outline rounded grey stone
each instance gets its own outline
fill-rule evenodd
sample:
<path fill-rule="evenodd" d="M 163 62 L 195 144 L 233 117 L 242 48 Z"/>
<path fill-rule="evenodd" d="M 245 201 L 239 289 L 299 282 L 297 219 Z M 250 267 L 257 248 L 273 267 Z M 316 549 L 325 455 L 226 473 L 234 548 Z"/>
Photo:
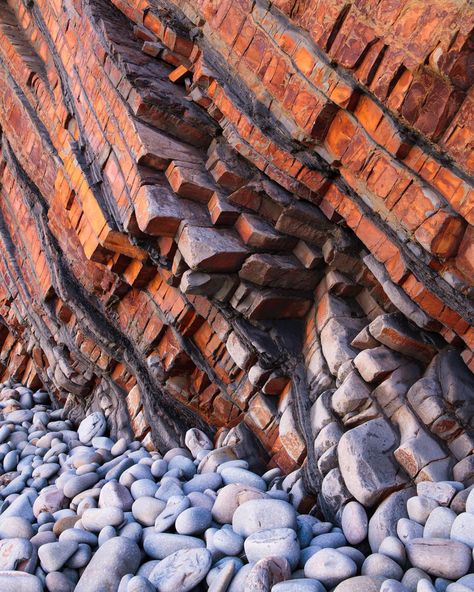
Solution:
<path fill-rule="evenodd" d="M 415 521 L 408 519 L 403 518 L 398 521 L 397 526 L 397 534 L 400 540 L 405 544 L 406 544 L 411 540 L 419 538 L 423 536 L 423 526 Z"/>
<path fill-rule="evenodd" d="M 123 522 L 124 514 L 120 508 L 114 507 L 106 507 L 104 508 L 92 508 L 85 510 L 81 518 L 84 528 L 92 532 L 99 532 L 106 526 L 118 526 Z"/>
<path fill-rule="evenodd" d="M 472 548 L 474 547 L 474 514 L 467 512 L 465 512 L 458 515 L 453 522 L 451 529 L 450 535 L 453 540 L 461 542 Z"/>
<path fill-rule="evenodd" d="M 168 556 L 157 565 L 150 574 L 149 579 L 154 586 L 161 592 L 188 592 L 200 583 L 206 576 L 212 564 L 212 555 L 206 548 L 193 548 L 191 549 L 182 549 Z"/>
<path fill-rule="evenodd" d="M 93 556 L 90 562 L 84 570 L 74 592 L 96 592 L 99 590 L 117 590 L 123 576 L 130 573 L 134 574 L 137 570 L 141 560 L 141 553 L 137 544 L 128 538 L 117 537 L 109 540 L 100 547 Z"/>
<path fill-rule="evenodd" d="M 341 582 L 356 575 L 357 571 L 357 566 L 354 561 L 347 556 L 334 549 L 323 549 L 309 558 L 304 567 L 304 572 L 306 577 L 316 579 L 322 583 L 327 589 L 335 586 Z"/>
<path fill-rule="evenodd" d="M 262 491 L 266 491 L 267 485 L 265 481 L 261 477 L 246 469 L 239 467 L 229 467 L 223 469 L 220 474 L 221 474 L 224 484 L 228 485 L 232 483 L 238 483 L 256 488 Z"/>
<path fill-rule="evenodd" d="M 249 562 L 256 562 L 261 559 L 275 556 L 285 558 L 290 565 L 291 569 L 295 569 L 299 561 L 300 555 L 300 547 L 298 538 L 296 533 L 293 529 L 287 528 L 276 528 L 256 532 L 247 537 L 244 543 L 245 553 Z"/>
<path fill-rule="evenodd" d="M 451 530 L 453 524 L 456 518 L 456 513 L 449 508 L 443 507 L 436 507 L 430 514 L 425 524 L 423 532 L 423 538 L 450 538 Z"/>
<path fill-rule="evenodd" d="M 154 497 L 159 487 L 159 486 L 154 480 L 150 479 L 139 479 L 132 483 L 130 490 L 131 495 L 133 498 L 135 500 L 141 497 Z"/>
<path fill-rule="evenodd" d="M 154 559 L 163 559 L 179 550 L 205 547 L 204 541 L 196 537 L 169 533 L 150 533 L 144 537 L 143 547 L 148 556 Z"/>
<path fill-rule="evenodd" d="M 0 590 L 3 592 L 43 592 L 43 585 L 40 579 L 34 575 L 13 571 L 0 571 Z"/>
<path fill-rule="evenodd" d="M 31 558 L 33 551 L 33 545 L 28 539 L 20 538 L 8 538 L 0 541 L 0 571 L 9 570 L 15 570 L 19 564 Z"/>
<path fill-rule="evenodd" d="M 47 572 L 59 571 L 73 554 L 78 550 L 78 544 L 74 541 L 63 541 L 45 544 L 39 547 L 38 554 L 42 569 Z"/>
<path fill-rule="evenodd" d="M 274 592 L 326 592 L 326 590 L 322 584 L 318 581 L 314 579 L 306 578 L 297 578 L 295 579 L 287 580 L 287 581 L 278 583 L 272 587 L 271 591 Z"/>
<path fill-rule="evenodd" d="M 405 547 L 401 541 L 397 537 L 389 536 L 384 539 L 380 545 L 379 549 L 379 553 L 387 556 L 396 561 L 399 565 L 403 566 L 406 561 L 406 556 Z"/>
<path fill-rule="evenodd" d="M 212 519 L 211 513 L 208 509 L 201 507 L 191 507 L 186 509 L 178 515 L 175 524 L 175 529 L 179 534 L 190 535 L 195 535 L 203 533 L 211 525 Z"/>
<path fill-rule="evenodd" d="M 343 533 L 350 544 L 359 544 L 367 537 L 368 529 L 368 518 L 365 508 L 358 501 L 352 501 L 344 506 L 341 520 Z"/>
<path fill-rule="evenodd" d="M 151 497 L 141 497 L 134 501 L 132 508 L 132 512 L 135 519 L 144 526 L 151 526 L 155 524 L 155 521 L 159 514 L 163 511 L 166 506 L 164 501 Z"/>
<path fill-rule="evenodd" d="M 378 576 L 390 579 L 400 580 L 403 576 L 403 570 L 399 564 L 389 557 L 380 553 L 376 553 L 368 556 L 364 562 L 361 569 L 361 575 Z"/>
<path fill-rule="evenodd" d="M 242 536 L 246 537 L 261 530 L 266 530 L 274 528 L 290 528 L 296 531 L 296 511 L 292 505 L 282 500 L 264 499 L 255 499 L 246 502 L 238 507 L 233 514 L 232 522 L 233 530 Z"/>
<path fill-rule="evenodd" d="M 355 576 L 357 577 L 352 577 L 340 583 L 334 588 L 333 592 L 379 592 L 380 589 L 383 582 L 383 578 L 370 576 Z"/>
<path fill-rule="evenodd" d="M 155 521 L 155 532 L 163 532 L 172 526 L 173 526 L 178 516 L 191 505 L 188 497 L 182 496 L 171 496 L 168 500 L 164 509 L 157 517 Z"/>
<path fill-rule="evenodd" d="M 213 544 L 215 548 L 229 556 L 236 556 L 240 554 L 243 548 L 244 542 L 243 537 L 233 531 L 231 527 L 225 526 L 215 533 L 213 539 Z"/>
<path fill-rule="evenodd" d="M 469 570 L 472 559 L 471 549 L 463 543 L 454 540 L 440 539 L 426 539 L 420 538 L 409 541 L 406 546 L 407 555 L 409 560 L 412 565 L 434 576 L 455 580 L 465 575 Z"/>
<path fill-rule="evenodd" d="M 94 412 L 85 418 L 81 423 L 77 431 L 79 439 L 82 443 L 87 445 L 91 443 L 93 438 L 104 435 L 106 428 L 106 419 L 102 412 Z"/>
<path fill-rule="evenodd" d="M 123 485 L 116 481 L 109 481 L 102 487 L 99 498 L 98 503 L 99 508 L 110 507 L 110 506 L 117 507 L 126 512 L 131 510 L 133 502 L 133 499 L 128 489 Z"/>
<path fill-rule="evenodd" d="M 409 518 L 410 519 L 424 526 L 430 514 L 435 508 L 440 507 L 437 501 L 433 499 L 429 498 L 425 496 L 414 496 L 407 501 L 407 510 Z"/>

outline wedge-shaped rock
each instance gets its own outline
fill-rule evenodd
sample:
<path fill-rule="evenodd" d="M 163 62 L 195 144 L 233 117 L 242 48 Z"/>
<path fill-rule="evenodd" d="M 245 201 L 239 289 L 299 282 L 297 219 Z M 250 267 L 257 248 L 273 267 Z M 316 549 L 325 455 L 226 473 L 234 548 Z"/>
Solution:
<path fill-rule="evenodd" d="M 134 123 L 137 131 L 137 138 L 140 143 L 140 148 L 136 153 L 137 163 L 161 170 L 165 170 L 172 160 L 178 159 L 182 161 L 204 165 L 202 157 L 197 149 L 176 139 L 166 135 L 162 132 L 135 119 Z"/>
<path fill-rule="evenodd" d="M 190 226 L 186 226 L 180 234 L 178 246 L 187 264 L 191 269 L 196 270 L 215 272 L 229 272 L 238 270 L 249 253 L 234 232 L 224 229 L 220 229 Z"/>
<path fill-rule="evenodd" d="M 313 270 L 308 270 L 304 268 L 294 256 L 261 254 L 256 254 L 250 256 L 243 265 L 239 275 L 243 279 L 259 285 L 279 288 L 309 290 L 314 289 L 321 277 Z"/>
<path fill-rule="evenodd" d="M 135 212 L 138 225 L 141 231 L 152 236 L 166 236 L 173 237 L 176 233 L 182 221 L 192 219 L 195 223 L 206 222 L 205 212 L 199 205 L 180 198 L 173 193 L 164 181 L 162 184 L 146 185 L 142 186 L 137 194 L 135 202 Z"/>
<path fill-rule="evenodd" d="M 412 357 L 426 363 L 431 361 L 437 351 L 435 347 L 423 340 L 421 336 L 411 328 L 402 316 L 398 314 L 387 314 L 379 316 L 370 323 L 369 328 L 370 334 L 377 340 L 391 349 Z"/>

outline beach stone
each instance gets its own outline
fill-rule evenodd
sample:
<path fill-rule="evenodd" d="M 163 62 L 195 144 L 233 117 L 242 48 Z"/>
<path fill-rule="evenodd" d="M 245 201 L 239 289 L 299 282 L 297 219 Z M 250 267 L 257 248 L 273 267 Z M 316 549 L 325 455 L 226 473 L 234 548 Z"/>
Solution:
<path fill-rule="evenodd" d="M 92 508 L 85 510 L 81 518 L 81 522 L 85 529 L 94 532 L 100 532 L 105 526 L 118 526 L 124 521 L 124 513 L 120 508 L 114 507 L 107 507 L 103 508 Z"/>
<path fill-rule="evenodd" d="M 59 537 L 59 541 L 73 541 L 79 544 L 87 544 L 93 547 L 97 545 L 98 541 L 98 537 L 93 533 L 83 529 L 79 528 L 72 528 L 61 533 Z"/>
<path fill-rule="evenodd" d="M 467 512 L 465 512 L 458 515 L 453 522 L 450 533 L 451 539 L 462 542 L 472 548 L 474 547 L 474 514 Z"/>
<path fill-rule="evenodd" d="M 105 542 L 96 552 L 93 556 L 90 562 L 84 570 L 74 592 L 98 592 L 99 590 L 110 591 L 116 591 L 123 576 L 130 573 L 134 574 L 137 570 L 141 559 L 141 553 L 137 544 L 133 541 L 127 538 L 121 537 L 115 537 Z"/>
<path fill-rule="evenodd" d="M 78 544 L 74 541 L 64 541 L 45 544 L 39 547 L 38 554 L 42 569 L 47 572 L 59 571 L 73 554 L 78 550 Z"/>
<path fill-rule="evenodd" d="M 232 518 L 232 526 L 234 531 L 244 537 L 246 537 L 261 530 L 265 530 L 277 528 L 290 528 L 296 531 L 296 512 L 293 506 L 287 502 L 281 500 L 267 499 L 255 499 L 246 502 L 238 507 L 235 511 Z"/>
<path fill-rule="evenodd" d="M 116 529 L 113 526 L 109 525 L 105 525 L 100 531 L 98 535 L 98 545 L 101 546 L 107 541 L 111 539 L 116 537 L 117 535 Z"/>
<path fill-rule="evenodd" d="M 185 444 L 195 458 L 200 450 L 212 450 L 214 447 L 212 442 L 205 433 L 200 430 L 196 428 L 191 428 L 186 432 L 185 437 Z"/>
<path fill-rule="evenodd" d="M 465 575 L 469 570 L 472 560 L 472 556 L 470 548 L 461 542 L 443 539 L 416 539 L 409 541 L 406 545 L 407 556 L 410 562 L 413 566 L 423 570 L 429 574 L 435 576 L 455 580 Z"/>
<path fill-rule="evenodd" d="M 78 548 L 74 554 L 70 557 L 66 563 L 67 567 L 75 569 L 80 569 L 86 566 L 90 562 L 92 551 L 89 545 L 83 543 L 79 544 Z"/>
<path fill-rule="evenodd" d="M 245 564 L 236 572 L 228 588 L 227 592 L 245 592 L 245 586 L 247 577 L 251 570 L 254 564 Z"/>
<path fill-rule="evenodd" d="M 157 517 L 164 509 L 167 505 L 164 501 L 151 497 L 141 497 L 134 501 L 132 508 L 132 514 L 137 521 L 144 526 L 153 526 Z"/>
<path fill-rule="evenodd" d="M 400 580 L 403 576 L 403 569 L 398 563 L 389 557 L 380 553 L 376 553 L 368 556 L 364 562 L 361 569 L 361 575 L 378 576 L 390 579 Z"/>
<path fill-rule="evenodd" d="M 65 516 L 58 518 L 54 524 L 53 531 L 56 535 L 60 536 L 62 532 L 74 527 L 78 519 L 78 516 L 74 514 L 75 515 Z"/>
<path fill-rule="evenodd" d="M 158 478 L 160 478 L 167 472 L 168 468 L 168 462 L 162 459 L 157 459 L 159 460 L 154 461 L 150 469 L 153 477 Z"/>
<path fill-rule="evenodd" d="M 126 512 L 130 511 L 134 500 L 128 489 L 117 481 L 108 481 L 102 488 L 99 497 L 98 504 L 99 508 L 110 507 L 117 507 Z"/>
<path fill-rule="evenodd" d="M 432 511 L 439 506 L 438 502 L 436 500 L 423 496 L 415 496 L 407 500 L 407 510 L 409 519 L 424 525 Z"/>
<path fill-rule="evenodd" d="M 449 539 L 450 537 L 452 527 L 457 515 L 452 509 L 445 507 L 436 507 L 430 514 L 425 524 L 423 532 L 423 538 L 444 538 Z"/>
<path fill-rule="evenodd" d="M 354 547 L 348 546 L 341 547 L 336 548 L 339 552 L 344 554 L 351 558 L 356 564 L 359 569 L 361 568 L 366 558 L 364 554 L 358 549 Z"/>
<path fill-rule="evenodd" d="M 156 592 L 156 589 L 151 583 L 148 579 L 142 576 L 134 576 L 129 580 L 127 585 L 126 592 Z"/>
<path fill-rule="evenodd" d="M 50 592 L 74 592 L 75 583 L 69 579 L 66 575 L 61 572 L 54 571 L 56 572 L 51 572 L 46 575 L 45 582 L 47 587 Z"/>
<path fill-rule="evenodd" d="M 191 507 L 186 509 L 178 515 L 175 524 L 175 529 L 179 534 L 190 535 L 195 535 L 203 533 L 206 529 L 210 527 L 212 520 L 212 516 L 210 510 L 202 507 Z"/>
<path fill-rule="evenodd" d="M 384 579 L 380 577 L 366 576 L 357 576 L 355 577 L 351 577 L 340 583 L 334 588 L 333 592 L 379 592 Z"/>
<path fill-rule="evenodd" d="M 203 492 L 207 489 L 215 490 L 219 489 L 222 485 L 222 478 L 220 474 L 216 473 L 206 473 L 204 474 L 198 474 L 193 477 L 190 481 L 185 482 L 183 486 L 183 490 L 186 495 L 194 491 Z"/>
<path fill-rule="evenodd" d="M 474 514 L 474 488 L 470 490 L 467 498 L 466 501 L 465 511 Z"/>
<path fill-rule="evenodd" d="M 0 522 L 0 539 L 17 538 L 30 539 L 35 533 L 30 521 L 19 516 L 10 516 L 2 519 Z"/>
<path fill-rule="evenodd" d="M 423 537 L 423 526 L 416 522 L 409 519 L 403 518 L 398 521 L 397 526 L 397 534 L 400 540 L 405 544 L 411 540 Z"/>
<path fill-rule="evenodd" d="M 322 583 L 326 588 L 331 588 L 338 585 L 341 582 L 356 575 L 357 571 L 357 566 L 353 560 L 345 554 L 341 553 L 334 549 L 323 549 L 308 559 L 304 567 L 304 572 L 306 577 L 316 579 Z"/>
<path fill-rule="evenodd" d="M 426 580 L 420 580 L 417 585 L 417 592 L 437 592 L 435 587 L 430 581 L 425 579 Z"/>
<path fill-rule="evenodd" d="M 226 592 L 233 577 L 236 570 L 235 564 L 229 561 L 223 565 L 212 581 L 213 582 L 209 585 L 208 592 Z"/>
<path fill-rule="evenodd" d="M 69 498 L 72 499 L 77 495 L 82 492 L 91 488 L 98 482 L 100 478 L 98 474 L 92 473 L 86 473 L 86 474 L 74 477 L 68 480 L 65 484 L 63 490 L 64 495 Z"/>
<path fill-rule="evenodd" d="M 324 548 L 336 548 L 344 546 L 348 543 L 343 533 L 339 532 L 330 532 L 328 533 L 322 534 L 315 537 L 311 540 L 311 545 L 316 545 L 320 546 Z"/>
<path fill-rule="evenodd" d="M 141 497 L 154 497 L 160 486 L 151 479 L 140 479 L 132 483 L 130 490 L 131 495 L 134 501 L 135 500 Z"/>
<path fill-rule="evenodd" d="M 153 559 L 163 559 L 179 550 L 183 550 L 197 548 L 205 547 L 204 541 L 200 538 L 177 534 L 171 533 L 150 533 L 144 537 L 143 547 L 146 553 Z"/>
<path fill-rule="evenodd" d="M 378 552 L 389 557 L 395 561 L 402 566 L 406 563 L 406 554 L 404 545 L 398 538 L 393 536 L 389 536 L 384 539 L 380 544 Z"/>
<path fill-rule="evenodd" d="M 274 556 L 283 557 L 287 560 L 292 570 L 295 569 L 299 561 L 300 553 L 300 547 L 298 538 L 295 531 L 289 528 L 275 528 L 256 532 L 247 537 L 244 543 L 245 554 L 250 562 L 256 562 L 261 559 Z"/>
<path fill-rule="evenodd" d="M 359 502 L 351 501 L 343 507 L 341 522 L 344 535 L 350 544 L 359 544 L 367 537 L 368 529 L 368 517 L 365 509 Z"/>
<path fill-rule="evenodd" d="M 272 587 L 271 592 L 326 592 L 326 590 L 322 584 L 315 579 L 303 578 L 297 578 L 295 579 L 287 580 L 287 581 L 278 583 Z"/>
<path fill-rule="evenodd" d="M 67 505 L 67 499 L 62 490 L 58 489 L 54 484 L 42 490 L 36 499 L 33 504 L 33 512 L 35 517 L 38 517 L 40 513 L 45 512 L 55 513 L 57 511 L 63 508 Z"/>
<path fill-rule="evenodd" d="M 155 521 L 155 532 L 163 532 L 172 526 L 175 522 L 177 517 L 191 505 L 188 497 L 182 496 L 171 496 L 168 500 L 164 509 L 157 517 Z"/>
<path fill-rule="evenodd" d="M 191 548 L 178 550 L 165 558 L 153 569 L 149 576 L 150 582 L 161 592 L 187 592 L 191 590 L 201 582 L 206 576 L 212 564 L 212 556 L 208 549 L 202 548 Z"/>
<path fill-rule="evenodd" d="M 284 558 L 276 557 L 268 557 L 260 560 L 251 567 L 245 580 L 245 592 L 270 592 L 275 584 L 289 579 L 291 572 L 289 564 Z"/>
<path fill-rule="evenodd" d="M 372 552 L 377 552 L 382 541 L 388 536 L 393 536 L 397 535 L 397 524 L 399 519 L 408 517 L 406 506 L 407 500 L 414 495 L 415 491 L 413 487 L 406 490 L 395 492 L 388 496 L 377 508 L 369 521 L 368 538 Z"/>
<path fill-rule="evenodd" d="M 0 571 L 8 571 L 16 569 L 18 565 L 25 561 L 29 560 L 33 552 L 33 546 L 29 540 L 22 538 L 7 538 L 0 541 Z"/>
<path fill-rule="evenodd" d="M 422 481 L 417 484 L 417 494 L 420 496 L 424 496 L 436 501 L 439 505 L 448 506 L 456 494 L 459 490 L 458 486 L 451 482 L 442 482 Z M 462 484 L 458 484 L 462 487 Z"/>
<path fill-rule="evenodd" d="M 410 592 L 416 592 L 417 587 L 420 580 L 426 579 L 431 581 L 431 576 L 421 569 L 414 567 L 407 569 L 401 581 L 402 585 Z"/>
<path fill-rule="evenodd" d="M 228 485 L 232 483 L 238 483 L 252 487 L 253 487 L 261 491 L 266 491 L 267 487 L 266 482 L 261 477 L 246 469 L 239 467 L 230 467 L 222 469 L 221 474 L 224 484 Z"/>
<path fill-rule="evenodd" d="M 389 423 L 383 419 L 372 419 L 344 433 L 338 444 L 338 454 L 339 468 L 346 486 L 350 493 L 365 507 L 372 507 L 383 497 L 390 493 L 403 482 L 399 476 L 400 469 L 393 456 L 392 451 L 398 442 L 396 437 Z"/>
<path fill-rule="evenodd" d="M 43 592 L 43 585 L 40 579 L 33 575 L 15 571 L 0 571 L 0 590 L 3 592 Z"/>
<path fill-rule="evenodd" d="M 168 464 L 168 469 L 171 470 L 177 469 L 182 472 L 183 478 L 190 479 L 196 474 L 197 468 L 193 461 L 189 458 L 181 455 L 177 455 L 170 460 Z"/>
<path fill-rule="evenodd" d="M 216 549 L 230 556 L 236 556 L 240 554 L 243 548 L 244 542 L 243 537 L 233 531 L 231 527 L 225 526 L 216 532 L 213 538 L 213 544 Z"/>
<path fill-rule="evenodd" d="M 106 430 L 106 419 L 102 412 L 94 412 L 86 417 L 80 424 L 77 431 L 80 442 L 86 445 L 89 445 L 94 437 L 102 436 Z"/>
<path fill-rule="evenodd" d="M 244 565 L 241 559 L 237 557 L 225 556 L 214 563 L 213 567 L 208 573 L 206 577 L 206 582 L 208 586 L 211 586 L 215 581 L 226 566 L 231 565 L 234 567 L 233 573 L 236 573 Z"/>
<path fill-rule="evenodd" d="M 383 583 L 380 589 L 380 592 L 407 592 L 407 588 L 400 583 L 402 582 L 392 579 L 388 579 L 383 582 Z"/>
<path fill-rule="evenodd" d="M 218 493 L 212 509 L 212 515 L 213 519 L 222 524 L 231 523 L 234 513 L 239 506 L 253 499 L 263 499 L 267 497 L 264 492 L 253 487 L 246 486 L 241 484 L 230 484 L 221 488 Z"/>

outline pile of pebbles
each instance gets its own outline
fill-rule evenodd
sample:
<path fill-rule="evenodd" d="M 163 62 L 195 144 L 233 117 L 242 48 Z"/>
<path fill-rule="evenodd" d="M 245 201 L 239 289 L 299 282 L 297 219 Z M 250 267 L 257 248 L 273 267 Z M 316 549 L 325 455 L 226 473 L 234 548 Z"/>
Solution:
<path fill-rule="evenodd" d="M 406 506 L 408 517 L 398 520 L 396 535 L 384 538 L 376 552 L 372 552 L 368 543 L 368 516 L 359 502 L 349 502 L 341 513 L 341 527 L 295 510 L 278 469 L 273 469 L 261 476 L 249 470 L 246 460 L 232 458 L 228 448 L 215 448 L 207 436 L 197 429 L 187 431 L 184 448 L 170 449 L 164 456 L 145 450 L 139 442 L 115 441 L 106 435 L 106 418 L 99 412 L 91 413 L 76 429 L 69 420 L 63 420 L 63 410 L 53 410 L 48 393 L 10 384 L 0 386 L 0 592 L 186 592 L 190 591 L 231 592 L 474 592 L 473 554 L 474 538 L 474 493 L 458 482 L 420 483 Z"/>

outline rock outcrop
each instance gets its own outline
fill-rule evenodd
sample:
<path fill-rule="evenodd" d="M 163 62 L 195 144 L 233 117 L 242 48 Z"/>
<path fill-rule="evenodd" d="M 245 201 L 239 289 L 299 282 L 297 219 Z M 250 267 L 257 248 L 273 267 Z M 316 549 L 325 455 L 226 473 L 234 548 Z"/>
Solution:
<path fill-rule="evenodd" d="M 385 2 L 198 0 L 0 0 L 0 363 L 3 373 L 33 387 L 46 384 L 75 421 L 92 411 L 104 411 L 113 437 L 136 437 L 158 450 L 180 445 L 187 429 L 198 426 L 234 454 L 284 469 L 291 492 L 304 506 L 317 496 L 326 514 L 333 517 L 351 499 L 373 508 L 418 481 L 453 479 L 473 483 L 474 333 L 474 232 L 472 67 L 474 14 L 469 1 Z"/>

